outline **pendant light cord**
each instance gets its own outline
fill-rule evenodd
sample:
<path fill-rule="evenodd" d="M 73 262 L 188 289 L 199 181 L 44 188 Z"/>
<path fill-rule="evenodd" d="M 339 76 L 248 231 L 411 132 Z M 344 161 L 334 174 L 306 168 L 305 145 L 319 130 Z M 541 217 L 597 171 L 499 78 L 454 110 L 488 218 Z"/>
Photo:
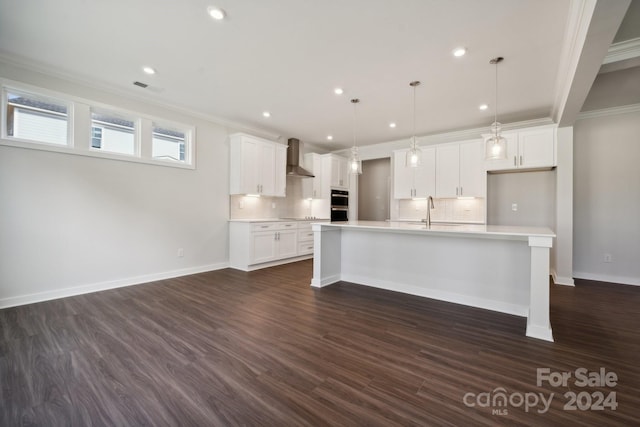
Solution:
<path fill-rule="evenodd" d="M 497 141 L 498 131 L 497 119 L 498 105 L 498 62 L 500 62 L 496 60 L 495 63 L 495 103 L 494 120 L 495 127 L 494 129 L 494 133 Z"/>

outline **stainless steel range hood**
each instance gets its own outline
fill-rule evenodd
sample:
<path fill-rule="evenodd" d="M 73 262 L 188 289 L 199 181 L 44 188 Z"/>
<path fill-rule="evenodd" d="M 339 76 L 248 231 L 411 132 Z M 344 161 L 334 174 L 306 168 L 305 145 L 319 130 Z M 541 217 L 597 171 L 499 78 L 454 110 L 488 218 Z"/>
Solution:
<path fill-rule="evenodd" d="M 299 139 L 293 138 L 288 139 L 287 160 L 287 168 L 286 166 L 287 176 L 301 178 L 312 178 L 315 176 L 313 174 L 303 168 L 299 166 Z"/>

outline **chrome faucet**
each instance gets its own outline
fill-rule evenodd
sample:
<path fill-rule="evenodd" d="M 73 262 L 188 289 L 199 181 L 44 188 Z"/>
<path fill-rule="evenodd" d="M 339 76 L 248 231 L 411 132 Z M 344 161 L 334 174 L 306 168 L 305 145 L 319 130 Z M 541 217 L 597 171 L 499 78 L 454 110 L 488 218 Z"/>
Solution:
<path fill-rule="evenodd" d="M 431 223 L 431 209 L 434 209 L 434 204 L 432 196 L 428 196 L 427 201 L 427 205 L 426 218 L 421 221 L 425 223 L 426 223 L 426 227 L 430 229 Z"/>

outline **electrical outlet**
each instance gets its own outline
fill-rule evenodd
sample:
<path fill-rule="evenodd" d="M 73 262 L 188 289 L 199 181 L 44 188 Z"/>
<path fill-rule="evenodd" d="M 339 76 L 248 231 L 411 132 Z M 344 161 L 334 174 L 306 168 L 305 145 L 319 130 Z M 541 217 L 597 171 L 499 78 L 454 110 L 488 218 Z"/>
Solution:
<path fill-rule="evenodd" d="M 518 210 L 518 204 L 516 203 L 512 203 L 511 208 L 511 210 L 515 212 L 516 211 Z"/>
<path fill-rule="evenodd" d="M 241 200 L 238 203 L 238 208 L 240 209 L 244 209 L 244 202 L 245 201 Z"/>
<path fill-rule="evenodd" d="M 272 209 L 276 209 L 276 202 L 272 202 L 271 207 L 272 205 Z"/>
<path fill-rule="evenodd" d="M 184 249 L 182 248 L 178 248 L 177 252 L 177 256 L 180 257 L 184 257 Z"/>
<path fill-rule="evenodd" d="M 603 256 L 603 262 L 607 263 L 611 263 L 612 261 L 612 255 L 610 254 L 605 253 Z"/>

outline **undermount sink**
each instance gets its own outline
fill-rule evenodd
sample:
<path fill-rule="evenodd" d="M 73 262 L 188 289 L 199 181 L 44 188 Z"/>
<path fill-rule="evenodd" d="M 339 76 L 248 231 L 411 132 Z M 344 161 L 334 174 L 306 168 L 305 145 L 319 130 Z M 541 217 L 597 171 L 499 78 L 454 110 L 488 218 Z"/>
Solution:
<path fill-rule="evenodd" d="M 432 227 L 437 226 L 445 226 L 449 227 L 454 226 L 461 226 L 465 224 L 453 223 L 432 223 L 431 225 Z M 422 225 L 426 226 L 426 223 L 424 222 L 408 222 L 408 224 L 413 225 Z"/>

